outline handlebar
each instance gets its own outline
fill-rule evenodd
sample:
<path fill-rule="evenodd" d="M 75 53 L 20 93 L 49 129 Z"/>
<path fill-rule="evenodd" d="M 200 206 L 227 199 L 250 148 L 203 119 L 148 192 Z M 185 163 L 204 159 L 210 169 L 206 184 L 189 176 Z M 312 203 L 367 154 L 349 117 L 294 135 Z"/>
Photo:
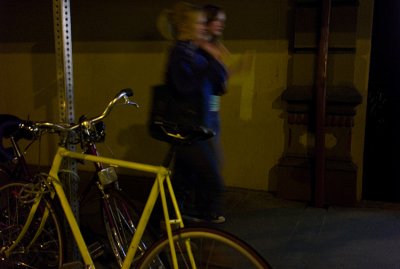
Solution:
<path fill-rule="evenodd" d="M 41 131 L 55 132 L 68 133 L 76 130 L 83 126 L 86 129 L 91 128 L 95 123 L 99 122 L 109 115 L 114 106 L 122 102 L 122 105 L 132 105 L 139 108 L 139 105 L 128 98 L 133 96 L 133 91 L 129 88 L 120 91 L 108 104 L 102 113 L 98 116 L 88 119 L 80 120 L 80 123 L 63 123 L 41 122 L 26 122 L 21 124 L 20 127 L 30 131 L 35 134 L 37 134 Z"/>
<path fill-rule="evenodd" d="M 130 100 L 129 97 L 133 96 L 133 92 L 131 89 L 127 88 L 120 91 L 115 97 L 108 105 L 104 111 L 100 116 L 87 120 L 86 119 L 87 123 L 83 122 L 82 124 L 89 124 L 89 126 L 90 126 L 95 123 L 100 121 L 109 115 L 109 114 L 114 106 L 120 99 L 124 98 L 124 104 L 127 105 L 133 105 L 139 108 L 138 104 Z"/>
<path fill-rule="evenodd" d="M 109 115 L 114 106 L 123 99 L 123 105 L 132 105 L 139 108 L 139 105 L 128 98 L 133 96 L 133 91 L 128 88 L 122 90 L 115 96 L 113 100 L 110 101 L 101 115 L 94 117 L 90 119 L 86 119 L 78 124 L 69 124 L 59 123 L 59 124 L 48 122 L 38 122 L 35 124 L 38 128 L 43 129 L 54 129 L 55 131 L 68 132 L 75 130 L 81 126 L 89 127 L 96 123 L 100 121 Z"/>
<path fill-rule="evenodd" d="M 84 147 L 84 141 L 89 142 L 95 141 L 98 142 L 104 139 L 104 124 L 100 121 L 108 116 L 112 109 L 116 104 L 131 105 L 139 107 L 137 103 L 133 102 L 128 98 L 133 96 L 133 91 L 128 88 L 120 91 L 109 103 L 101 115 L 88 119 L 81 117 L 78 124 L 72 123 L 33 122 L 29 120 L 22 120 L 15 116 L 7 114 L 0 114 L 0 162 L 10 161 L 14 155 L 14 149 L 11 147 L 5 147 L 2 142 L 3 138 L 12 139 L 13 144 L 20 139 L 35 140 L 40 137 L 44 133 L 57 133 L 61 135 L 61 139 L 60 144 L 64 145 L 68 143 L 77 143 L 80 141 Z M 77 137 L 71 132 L 75 132 L 80 137 L 73 142 L 67 140 L 71 133 L 71 138 Z"/>

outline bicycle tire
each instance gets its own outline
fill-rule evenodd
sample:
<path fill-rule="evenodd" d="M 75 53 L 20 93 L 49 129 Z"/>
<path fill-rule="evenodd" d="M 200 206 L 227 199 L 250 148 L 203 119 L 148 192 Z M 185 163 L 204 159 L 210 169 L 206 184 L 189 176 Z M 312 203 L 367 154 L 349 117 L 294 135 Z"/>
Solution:
<path fill-rule="evenodd" d="M 2 252 L 0 259 L 0 268 L 8 269 L 17 268 L 35 268 L 39 269 L 46 268 L 60 268 L 64 260 L 64 238 L 62 225 L 50 200 L 42 198 L 40 203 L 27 232 L 24 237 L 7 258 Z M 0 231 L 0 242 L 3 248 L 11 245 L 20 232 L 29 214 L 32 204 L 25 195 L 30 195 L 24 191 L 29 184 L 23 183 L 9 183 L 0 186 Z M 39 235 L 34 239 L 44 215 L 45 209 L 48 209 L 49 214 L 46 221 Z"/>
<path fill-rule="evenodd" d="M 126 256 L 126 254 L 140 218 L 141 213 L 133 204 L 126 194 L 120 191 L 114 189 L 110 189 L 106 191 L 107 200 L 103 199 L 102 206 L 102 214 L 106 232 L 110 246 L 118 264 L 121 267 Z M 146 229 L 142 238 L 135 257 L 133 263 L 137 261 L 154 241 L 156 241 L 156 236 Z"/>
<path fill-rule="evenodd" d="M 215 229 L 205 228 L 184 228 L 175 232 L 173 236 L 174 244 L 177 254 L 178 268 L 191 268 L 188 256 L 189 252 L 185 244 L 189 239 L 192 252 L 195 259 L 196 268 L 243 268 L 250 269 L 255 268 L 262 269 L 268 269 L 272 268 L 254 249 L 242 240 L 233 235 L 226 232 Z M 145 254 L 142 258 L 137 268 L 144 269 L 152 268 L 151 263 L 155 256 L 162 257 L 165 267 L 161 268 L 174 268 L 171 262 L 169 241 L 167 237 L 155 243 Z"/>

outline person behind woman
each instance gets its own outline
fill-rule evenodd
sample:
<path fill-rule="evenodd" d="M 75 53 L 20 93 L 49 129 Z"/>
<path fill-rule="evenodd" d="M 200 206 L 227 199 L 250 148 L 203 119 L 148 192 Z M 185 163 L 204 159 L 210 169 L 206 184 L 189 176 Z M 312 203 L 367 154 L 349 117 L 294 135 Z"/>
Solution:
<path fill-rule="evenodd" d="M 219 132 L 219 116 L 213 105 L 213 97 L 216 91 L 222 91 L 225 85 L 226 73 L 215 67 L 199 48 L 204 41 L 205 35 L 205 25 L 206 19 L 201 8 L 184 2 L 180 2 L 175 5 L 170 14 L 170 20 L 175 38 L 175 42 L 170 51 L 167 63 L 165 81 L 169 89 L 174 91 L 181 104 L 191 105 L 190 110 L 194 110 L 197 116 L 191 124 L 201 124 L 217 133 Z M 190 144 L 181 146 L 177 149 L 175 163 L 173 179 L 174 187 L 177 191 L 178 198 L 183 204 L 189 190 L 194 189 L 195 195 L 194 208 L 188 210 L 184 205 L 182 209 L 184 217 L 196 222 L 205 221 L 215 223 L 225 222 L 225 218 L 221 214 L 221 194 L 223 190 L 223 182 L 220 172 L 217 155 L 217 151 L 214 144 L 210 139 L 205 141 L 197 141 Z"/>
<path fill-rule="evenodd" d="M 202 7 L 205 13 L 207 21 L 206 22 L 206 29 L 207 31 L 206 36 L 206 40 L 209 42 L 202 43 L 202 47 L 212 56 L 223 64 L 226 59 L 230 57 L 230 51 L 225 47 L 221 41 L 222 36 L 225 28 L 226 14 L 224 9 L 218 6 L 209 4 Z"/>
<path fill-rule="evenodd" d="M 221 40 L 225 29 L 226 15 L 226 11 L 221 7 L 211 4 L 203 5 L 203 9 L 206 15 L 207 20 L 206 27 L 207 33 L 206 42 L 202 42 L 201 46 L 210 56 L 223 66 L 230 78 L 230 84 L 233 78 L 237 82 L 239 78 L 248 73 L 254 60 L 254 51 L 247 51 L 239 58 L 234 59 L 228 49 L 224 45 Z M 226 92 L 222 92 L 221 95 Z"/>
<path fill-rule="evenodd" d="M 211 97 L 211 104 L 213 111 L 219 112 L 220 106 L 220 96 L 226 93 L 226 83 L 228 76 L 228 72 L 225 63 L 226 59 L 229 58 L 230 54 L 227 48 L 222 44 L 221 40 L 225 27 L 226 15 L 224 9 L 215 5 L 208 4 L 202 7 L 206 17 L 206 38 L 200 45 L 202 53 L 207 59 L 215 72 L 224 76 L 224 85 L 216 84 L 212 86 L 214 91 Z M 220 170 L 221 170 L 223 161 L 222 153 L 222 149 L 220 141 L 220 128 L 219 124 L 220 120 L 216 121 L 215 128 L 216 134 L 212 140 L 215 149 Z"/>

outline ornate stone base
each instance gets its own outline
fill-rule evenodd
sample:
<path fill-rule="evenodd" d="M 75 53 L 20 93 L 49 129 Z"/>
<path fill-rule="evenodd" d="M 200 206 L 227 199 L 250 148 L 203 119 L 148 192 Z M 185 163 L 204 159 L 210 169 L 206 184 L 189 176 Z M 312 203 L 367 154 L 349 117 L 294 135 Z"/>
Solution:
<path fill-rule="evenodd" d="M 304 158 L 286 157 L 281 159 L 277 167 L 278 176 L 277 187 L 277 193 L 278 197 L 291 200 L 306 201 L 312 201 L 313 196 L 312 191 L 313 190 L 312 186 L 314 169 L 312 169 L 311 160 Z M 331 160 L 327 160 L 326 165 L 325 192 L 325 200 L 328 205 L 342 205 L 349 206 L 354 205 L 357 201 L 357 168 L 352 162 L 348 162 Z"/>
<path fill-rule="evenodd" d="M 312 86 L 289 87 L 281 96 L 287 103 L 286 145 L 283 155 L 276 167 L 278 172 L 277 185 L 277 193 L 279 197 L 296 200 L 309 201 L 314 198 L 313 187 L 315 169 L 313 165 L 315 148 L 315 116 Z M 354 124 L 355 107 L 361 103 L 361 95 L 352 87 L 328 87 L 327 91 L 325 133 L 325 151 L 326 155 L 325 168 L 325 184 L 324 193 L 326 205 L 354 205 L 357 201 L 357 169 L 351 159 L 351 130 Z"/>

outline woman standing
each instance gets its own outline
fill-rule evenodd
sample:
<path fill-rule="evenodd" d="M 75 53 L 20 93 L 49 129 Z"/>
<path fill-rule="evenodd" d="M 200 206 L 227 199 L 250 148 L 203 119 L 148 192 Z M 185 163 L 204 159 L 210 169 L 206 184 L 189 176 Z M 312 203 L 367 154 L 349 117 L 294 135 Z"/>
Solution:
<path fill-rule="evenodd" d="M 204 43 L 206 31 L 205 26 L 206 18 L 202 9 L 184 2 L 178 2 L 170 14 L 170 19 L 175 39 L 175 43 L 171 49 L 167 64 L 165 81 L 168 86 L 185 106 L 189 105 L 198 117 L 193 119 L 193 124 L 200 124 L 219 133 L 219 112 L 215 110 L 213 96 L 225 86 L 226 73 L 216 68 L 200 47 Z M 183 217 L 192 221 L 219 223 L 226 222 L 221 213 L 221 193 L 223 189 L 223 182 L 220 172 L 217 154 L 214 142 L 210 140 L 197 141 L 187 145 L 180 146 L 176 153 L 176 157 L 173 180 L 178 199 L 182 202 Z M 188 194 L 194 192 L 194 207 L 187 206 Z"/>

